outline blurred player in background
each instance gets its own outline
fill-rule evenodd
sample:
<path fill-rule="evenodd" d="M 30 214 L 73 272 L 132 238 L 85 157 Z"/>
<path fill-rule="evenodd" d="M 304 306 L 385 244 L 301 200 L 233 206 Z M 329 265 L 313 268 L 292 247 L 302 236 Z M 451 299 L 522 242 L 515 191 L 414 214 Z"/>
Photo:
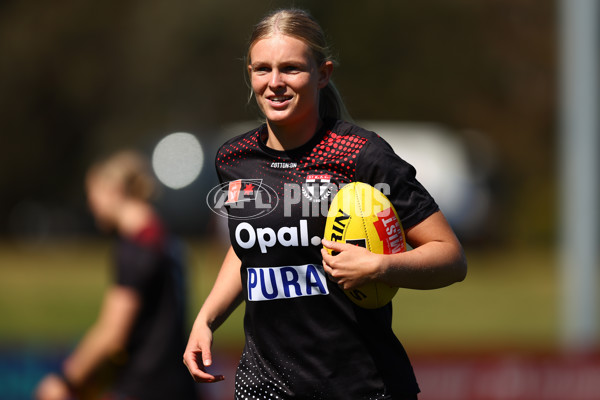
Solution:
<path fill-rule="evenodd" d="M 114 257 L 114 279 L 106 292 L 98 318 L 72 353 L 63 363 L 62 371 L 47 376 L 39 383 L 35 395 L 38 400 L 92 399 L 133 400 L 196 399 L 193 385 L 185 368 L 181 363 L 181 353 L 185 345 L 184 312 L 185 300 L 182 255 L 176 241 L 168 235 L 163 224 L 150 202 L 156 190 L 156 184 L 146 159 L 136 152 L 124 151 L 92 166 L 86 177 L 86 189 L 90 209 L 101 229 L 106 232 L 114 232 L 118 236 Z M 98 380 L 109 381 L 105 393 L 99 394 Z"/>

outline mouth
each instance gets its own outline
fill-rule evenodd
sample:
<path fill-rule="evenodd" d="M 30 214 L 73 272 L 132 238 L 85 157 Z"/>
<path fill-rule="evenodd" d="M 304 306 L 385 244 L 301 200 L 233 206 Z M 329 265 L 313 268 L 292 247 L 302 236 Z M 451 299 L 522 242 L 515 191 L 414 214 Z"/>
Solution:
<path fill-rule="evenodd" d="M 277 104 L 282 104 L 292 99 L 292 96 L 270 96 L 266 98 L 272 103 Z"/>

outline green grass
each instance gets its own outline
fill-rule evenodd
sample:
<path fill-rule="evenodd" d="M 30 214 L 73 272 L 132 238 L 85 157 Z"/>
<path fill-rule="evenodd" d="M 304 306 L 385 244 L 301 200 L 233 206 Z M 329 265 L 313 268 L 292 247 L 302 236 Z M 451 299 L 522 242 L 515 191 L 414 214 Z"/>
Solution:
<path fill-rule="evenodd" d="M 394 300 L 394 330 L 411 353 L 448 352 L 474 352 L 513 349 L 548 351 L 555 349 L 558 341 L 558 300 L 557 264 L 552 251 L 541 249 L 498 250 L 468 250 L 469 273 L 465 281 L 440 290 L 426 291 L 400 290 Z M 0 344 L 5 345 L 34 343 L 44 345 L 56 343 L 70 343 L 80 337 L 94 320 L 99 308 L 102 294 L 109 282 L 110 243 L 103 241 L 80 241 L 31 246 L 8 244 L 0 245 Z M 190 302 L 190 323 L 210 290 L 224 255 L 224 249 L 213 243 L 197 240 L 188 242 L 190 266 L 189 282 Z M 243 305 L 229 319 L 215 334 L 215 347 L 241 348 Z"/>
<path fill-rule="evenodd" d="M 520 350 L 545 351 L 555 348 L 558 342 L 558 296 L 557 266 L 554 256 L 549 250 L 528 250 L 476 251 L 468 252 L 469 272 L 466 280 L 446 288 L 430 291 L 413 291 L 403 290 L 396 296 L 394 325 L 396 332 L 408 348 L 421 352 L 440 351 L 456 352 L 516 349 Z"/>

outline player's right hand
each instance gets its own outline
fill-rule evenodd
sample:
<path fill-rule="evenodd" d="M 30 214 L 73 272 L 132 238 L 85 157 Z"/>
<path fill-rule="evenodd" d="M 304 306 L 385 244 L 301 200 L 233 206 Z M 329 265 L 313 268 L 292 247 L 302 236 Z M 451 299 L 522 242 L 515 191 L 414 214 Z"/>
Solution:
<path fill-rule="evenodd" d="M 183 361 L 189 371 L 195 382 L 200 383 L 212 383 L 221 381 L 226 378 L 222 375 L 213 375 L 207 372 L 206 368 L 212 365 L 212 357 L 211 350 L 213 334 L 210 328 L 206 325 L 194 324 L 183 357 Z"/>
<path fill-rule="evenodd" d="M 65 381 L 57 375 L 49 374 L 42 379 L 35 390 L 34 399 L 39 400 L 67 400 L 72 398 L 69 388 Z"/>

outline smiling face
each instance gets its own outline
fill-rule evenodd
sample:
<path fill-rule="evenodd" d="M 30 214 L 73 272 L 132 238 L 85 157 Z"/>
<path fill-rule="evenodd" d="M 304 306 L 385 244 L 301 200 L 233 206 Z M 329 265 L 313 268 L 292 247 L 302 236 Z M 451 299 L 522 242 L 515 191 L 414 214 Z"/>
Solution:
<path fill-rule="evenodd" d="M 327 62 L 320 66 L 316 64 L 310 49 L 303 41 L 287 35 L 278 34 L 258 41 L 251 47 L 249 72 L 252 88 L 259 106 L 266 117 L 270 125 L 283 126 L 289 127 L 295 124 L 303 124 L 316 125 L 319 120 L 319 90 L 327 85 L 333 68 L 332 62 Z"/>

